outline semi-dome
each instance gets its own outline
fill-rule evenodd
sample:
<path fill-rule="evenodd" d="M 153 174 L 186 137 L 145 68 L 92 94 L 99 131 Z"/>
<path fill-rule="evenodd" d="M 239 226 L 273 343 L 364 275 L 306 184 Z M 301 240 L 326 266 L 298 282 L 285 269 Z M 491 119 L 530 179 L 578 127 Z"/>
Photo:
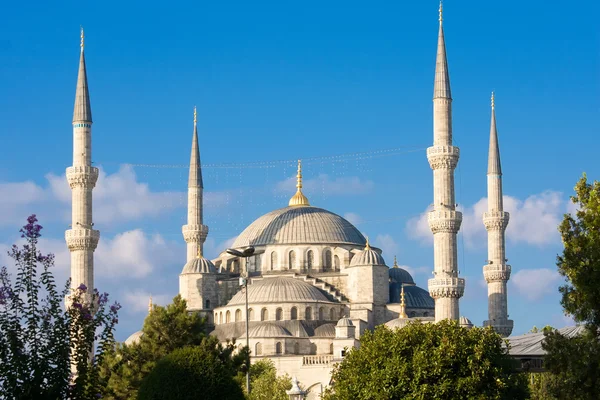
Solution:
<path fill-rule="evenodd" d="M 406 308 L 435 309 L 435 300 L 430 296 L 429 292 L 417 286 L 404 284 Z M 402 284 L 394 282 L 389 282 L 389 303 L 400 303 L 401 297 Z"/>
<path fill-rule="evenodd" d="M 289 277 L 270 277 L 257 280 L 253 279 L 248 286 L 248 301 L 250 304 L 263 303 L 287 303 L 292 302 L 296 303 L 315 302 L 330 302 L 321 290 L 302 280 Z M 241 304 L 245 304 L 245 293 L 239 290 L 228 303 L 228 306 Z"/>
<path fill-rule="evenodd" d="M 260 217 L 248 226 L 237 238 L 231 247 L 236 248 L 250 246 L 280 244 L 350 244 L 363 246 L 367 243 L 365 238 L 358 229 L 341 216 L 321 208 L 309 206 L 290 206 L 270 212 Z"/>
<path fill-rule="evenodd" d="M 288 330 L 281 326 L 273 323 L 266 322 L 262 322 L 249 330 L 250 337 L 255 338 L 265 338 L 278 337 L 293 336 Z M 246 337 L 245 333 L 240 337 L 244 338 Z"/>
<path fill-rule="evenodd" d="M 335 337 L 335 327 L 336 325 L 332 323 L 326 323 L 314 329 L 314 336 L 317 337 Z"/>
<path fill-rule="evenodd" d="M 359 252 L 353 256 L 351 261 L 350 266 L 379 265 L 385 265 L 385 262 L 381 254 L 371 248 L 367 240 L 366 246 L 364 250 Z"/>
<path fill-rule="evenodd" d="M 124 343 L 127 345 L 131 345 L 139 343 L 140 340 L 143 335 L 143 330 L 142 332 L 141 330 L 134 333 L 127 338 Z"/>
<path fill-rule="evenodd" d="M 209 260 L 201 256 L 193 259 L 186 263 L 182 271 L 182 274 L 190 274 L 199 273 L 206 274 L 211 273 L 216 273 L 216 269 L 213 263 Z"/>

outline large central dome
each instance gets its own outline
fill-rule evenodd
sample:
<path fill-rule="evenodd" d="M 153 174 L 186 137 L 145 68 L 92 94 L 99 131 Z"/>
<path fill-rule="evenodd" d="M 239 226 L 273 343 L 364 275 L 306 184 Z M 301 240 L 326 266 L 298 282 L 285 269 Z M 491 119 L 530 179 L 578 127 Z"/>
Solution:
<path fill-rule="evenodd" d="M 296 244 L 350 244 L 363 246 L 367 243 L 365 238 L 356 227 L 340 216 L 324 209 L 310 206 L 290 206 L 270 212 L 257 219 L 244 230 L 233 243 L 232 247 L 237 248 L 251 245 Z"/>

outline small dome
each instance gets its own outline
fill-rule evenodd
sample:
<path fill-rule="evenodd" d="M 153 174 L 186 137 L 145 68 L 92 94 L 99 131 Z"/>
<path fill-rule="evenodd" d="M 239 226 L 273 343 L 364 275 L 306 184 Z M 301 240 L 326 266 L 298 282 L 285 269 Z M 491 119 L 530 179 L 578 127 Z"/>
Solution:
<path fill-rule="evenodd" d="M 124 343 L 127 345 L 131 345 L 139 343 L 140 340 L 143 335 L 143 333 L 141 330 L 134 333 L 127 338 Z"/>
<path fill-rule="evenodd" d="M 459 325 L 462 327 L 468 328 L 469 329 L 473 327 L 473 323 L 467 318 L 465 316 L 461 316 L 459 320 Z"/>
<path fill-rule="evenodd" d="M 367 245 L 365 249 L 354 256 L 351 261 L 350 266 L 379 265 L 385 265 L 385 262 L 381 254 L 374 250 L 370 247 L 367 240 Z"/>
<path fill-rule="evenodd" d="M 183 269 L 182 274 L 212 274 L 216 273 L 216 269 L 213 263 L 209 260 L 201 256 L 193 259 L 186 263 Z"/>
<path fill-rule="evenodd" d="M 398 328 L 403 328 L 409 324 L 409 323 L 417 321 L 421 323 L 432 323 L 436 320 L 432 317 L 416 317 L 414 318 L 397 318 L 387 322 L 385 325 L 386 326 L 391 329 Z"/>
<path fill-rule="evenodd" d="M 415 283 L 410 273 L 404 269 L 396 266 L 389 269 L 389 277 L 391 281 L 399 284 L 403 284 L 414 285 Z"/>
<path fill-rule="evenodd" d="M 343 318 L 338 321 L 336 326 L 339 327 L 347 327 L 354 326 L 353 322 L 348 318 Z"/>
<path fill-rule="evenodd" d="M 288 330 L 281 326 L 273 323 L 261 323 L 249 330 L 250 337 L 255 338 L 267 338 L 289 336 L 293 336 Z M 241 337 L 245 339 L 246 335 L 245 333 Z"/>
<path fill-rule="evenodd" d="M 288 277 L 271 277 L 258 280 L 253 279 L 248 286 L 248 302 L 251 304 L 293 302 L 291 303 L 322 302 L 330 302 L 321 290 L 302 280 Z M 228 306 L 241 304 L 245 304 L 245 293 L 238 291 L 228 303 Z"/>
<path fill-rule="evenodd" d="M 314 331 L 314 336 L 317 337 L 335 337 L 335 325 L 332 323 L 327 323 L 317 327 Z"/>

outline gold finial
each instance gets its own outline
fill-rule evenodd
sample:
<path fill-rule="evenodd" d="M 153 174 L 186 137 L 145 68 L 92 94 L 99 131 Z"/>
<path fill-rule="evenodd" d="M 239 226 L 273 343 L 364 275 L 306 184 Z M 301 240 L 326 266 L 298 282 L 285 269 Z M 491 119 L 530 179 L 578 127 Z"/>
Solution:
<path fill-rule="evenodd" d="M 494 91 L 492 91 L 491 98 L 491 106 L 493 110 L 495 107 L 495 96 Z"/>
<path fill-rule="evenodd" d="M 199 244 L 197 247 L 197 258 L 202 258 L 201 246 Z"/>
<path fill-rule="evenodd" d="M 150 314 L 152 311 L 153 307 L 152 296 L 149 297 L 148 313 Z"/>
<path fill-rule="evenodd" d="M 194 107 L 194 124 L 198 123 L 197 122 L 197 110 L 195 105 Z"/>
<path fill-rule="evenodd" d="M 369 250 L 371 249 L 369 241 L 369 237 L 367 235 L 366 239 L 366 243 L 365 250 Z"/>
<path fill-rule="evenodd" d="M 401 294 L 400 313 L 400 318 L 408 318 L 408 317 L 406 313 L 406 308 L 405 297 L 404 286 L 402 283 L 401 290 Z"/>
<path fill-rule="evenodd" d="M 395 254 L 394 259 L 393 269 L 394 268 L 399 268 L 397 262 L 397 258 Z"/>
<path fill-rule="evenodd" d="M 297 177 L 297 191 L 293 197 L 289 200 L 289 206 L 310 206 L 309 202 L 306 196 L 302 192 L 302 171 L 301 160 L 298 160 Z"/>
<path fill-rule="evenodd" d="M 82 26 L 80 26 L 80 35 L 81 41 L 80 45 L 82 52 L 84 48 L 84 30 Z"/>
<path fill-rule="evenodd" d="M 441 23 L 443 20 L 443 5 L 442 0 L 440 0 L 439 13 L 439 22 Z"/>

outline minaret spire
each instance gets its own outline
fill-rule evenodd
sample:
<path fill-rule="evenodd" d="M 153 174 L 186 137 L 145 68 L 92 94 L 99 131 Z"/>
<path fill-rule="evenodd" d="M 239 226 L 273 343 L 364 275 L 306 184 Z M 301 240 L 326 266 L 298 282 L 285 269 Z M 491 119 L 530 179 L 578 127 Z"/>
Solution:
<path fill-rule="evenodd" d="M 433 146 L 427 149 L 427 157 L 433 172 L 434 199 L 433 209 L 428 216 L 428 222 L 434 236 L 434 278 L 427 281 L 430 294 L 435 300 L 435 314 L 436 322 L 444 319 L 459 320 L 459 298 L 463 296 L 465 281 L 458 274 L 457 243 L 457 236 L 462 220 L 462 214 L 456 210 L 454 179 L 454 170 L 457 165 L 460 153 L 458 147 L 453 146 L 452 135 L 452 102 L 449 73 L 442 19 L 442 3 L 440 3 L 438 41 L 434 85 L 433 107 L 434 117 L 434 135 Z"/>
<path fill-rule="evenodd" d="M 92 191 L 98 179 L 98 169 L 92 166 L 92 117 L 84 52 L 84 32 L 81 28 L 81 45 L 79 68 L 77 81 L 73 121 L 73 166 L 66 168 L 66 176 L 72 192 L 72 221 L 71 228 L 65 232 L 66 242 L 71 254 L 71 282 L 72 288 L 76 288 L 83 284 L 89 289 L 87 293 L 92 293 L 94 286 L 94 261 L 93 254 L 99 240 L 99 231 L 93 229 L 92 206 Z"/>
<path fill-rule="evenodd" d="M 400 307 L 399 318 L 408 318 L 408 316 L 406 313 L 405 293 L 404 288 L 404 284 L 402 284 L 401 287 L 401 300 Z"/>
<path fill-rule="evenodd" d="M 309 206 L 310 204 L 307 197 L 303 194 L 302 189 L 303 185 L 302 184 L 302 169 L 301 160 L 298 160 L 297 179 L 297 186 L 296 184 L 297 191 L 293 197 L 289 200 L 289 206 Z"/>
<path fill-rule="evenodd" d="M 203 245 L 208 234 L 208 226 L 203 225 L 203 183 L 200 156 L 197 126 L 197 110 L 194 106 L 194 123 L 189 175 L 188 186 L 188 209 L 187 224 L 182 227 L 182 232 L 187 245 L 187 262 L 203 255 Z"/>
<path fill-rule="evenodd" d="M 502 336 L 509 336 L 513 328 L 513 321 L 508 319 L 507 300 L 507 282 L 510 278 L 511 266 L 506 264 L 505 245 L 505 230 L 509 222 L 509 214 L 503 210 L 503 202 L 502 177 L 495 111 L 495 97 L 492 91 L 491 108 L 490 141 L 488 159 L 487 185 L 488 189 L 488 211 L 483 214 L 483 221 L 488 233 L 488 264 L 483 267 L 484 278 L 488 284 L 488 320 L 484 321 L 484 326 L 491 326 Z"/>

